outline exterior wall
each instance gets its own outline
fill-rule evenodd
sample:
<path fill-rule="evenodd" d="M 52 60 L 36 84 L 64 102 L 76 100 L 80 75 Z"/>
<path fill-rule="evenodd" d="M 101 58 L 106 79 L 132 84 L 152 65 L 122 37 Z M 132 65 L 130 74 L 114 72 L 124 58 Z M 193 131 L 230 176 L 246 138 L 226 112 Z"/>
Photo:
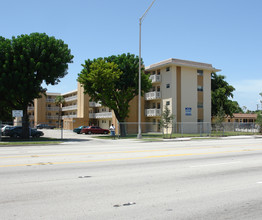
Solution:
<path fill-rule="evenodd" d="M 197 76 L 196 69 L 189 68 L 185 67 L 182 67 L 181 70 L 181 117 L 181 121 L 184 122 L 197 122 Z M 188 107 L 192 109 L 191 114 L 191 116 L 185 115 L 185 108 L 189 108 Z"/>

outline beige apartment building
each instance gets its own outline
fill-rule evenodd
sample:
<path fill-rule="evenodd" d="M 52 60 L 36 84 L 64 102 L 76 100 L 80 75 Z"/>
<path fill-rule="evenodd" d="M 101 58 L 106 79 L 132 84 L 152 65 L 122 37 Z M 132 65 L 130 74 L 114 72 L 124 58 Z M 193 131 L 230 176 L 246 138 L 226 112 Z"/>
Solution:
<path fill-rule="evenodd" d="M 152 128 L 148 130 L 156 131 L 160 131 L 159 123 L 164 107 L 167 105 L 175 119 L 177 126 L 177 130 L 181 129 L 182 124 L 184 132 L 193 133 L 198 131 L 199 127 L 196 122 L 202 122 L 203 125 L 207 124 L 211 122 L 211 72 L 221 71 L 214 68 L 211 64 L 175 59 L 171 58 L 149 66 L 145 68 L 146 73 L 149 74 L 153 85 L 150 92 L 145 94 L 145 114 L 148 122 L 153 122 L 148 125 Z M 208 129 L 208 127 L 202 127 L 203 130 Z"/>
<path fill-rule="evenodd" d="M 191 125 L 198 122 L 211 123 L 211 72 L 221 71 L 214 68 L 211 64 L 182 60 L 172 58 L 151 65 L 145 68 L 146 74 L 150 74 L 150 78 L 152 81 L 152 89 L 141 99 L 141 122 L 147 122 L 142 125 L 142 132 L 160 132 L 160 128 L 159 124 L 163 110 L 167 106 L 171 111 L 177 124 L 182 123 L 184 132 L 198 132 L 199 127 Z M 62 114 L 63 124 L 65 129 L 72 129 L 82 125 L 96 125 L 108 129 L 112 123 L 116 125 L 118 124 L 113 111 L 107 107 L 102 106 L 100 102 L 95 102 L 91 100 L 88 94 L 84 94 L 84 88 L 78 83 L 76 90 L 62 94 L 58 93 L 48 93 L 40 99 L 36 99 L 33 106 L 28 106 L 29 118 L 32 125 L 36 125 L 40 123 L 46 123 L 58 126 L 58 112 L 59 108 L 55 103 L 55 97 L 59 95 L 63 96 L 65 100 L 62 110 Z M 130 111 L 129 116 L 126 120 L 127 124 L 127 133 L 137 133 L 137 125 L 134 123 L 138 121 L 138 100 L 136 96 L 130 103 Z M 177 127 L 178 131 L 182 127 Z M 118 125 L 116 131 L 118 134 Z"/>

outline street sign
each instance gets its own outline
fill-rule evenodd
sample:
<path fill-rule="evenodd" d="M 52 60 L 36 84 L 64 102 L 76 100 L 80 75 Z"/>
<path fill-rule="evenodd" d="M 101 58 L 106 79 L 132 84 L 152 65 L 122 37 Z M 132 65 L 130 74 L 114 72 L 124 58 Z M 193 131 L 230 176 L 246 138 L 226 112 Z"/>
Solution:
<path fill-rule="evenodd" d="M 23 117 L 23 110 L 12 110 L 12 117 Z"/>

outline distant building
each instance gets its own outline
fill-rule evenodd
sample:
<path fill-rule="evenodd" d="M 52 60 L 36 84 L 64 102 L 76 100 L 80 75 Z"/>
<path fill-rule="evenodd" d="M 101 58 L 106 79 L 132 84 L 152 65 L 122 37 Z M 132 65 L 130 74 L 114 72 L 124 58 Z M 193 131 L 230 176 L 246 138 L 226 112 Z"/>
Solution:
<path fill-rule="evenodd" d="M 175 59 L 171 58 L 151 65 L 145 68 L 145 73 L 150 75 L 152 82 L 152 88 L 141 100 L 141 122 L 149 122 L 142 125 L 142 132 L 148 131 L 159 132 L 161 128 L 159 124 L 163 110 L 167 105 L 175 117 L 175 123 L 184 123 L 184 129 L 188 132 L 197 132 L 198 127 L 188 123 L 211 123 L 211 73 L 219 71 L 210 64 L 183 60 Z M 84 88 L 78 83 L 76 90 L 62 94 L 58 93 L 47 93 L 39 99 L 34 99 L 34 105 L 28 107 L 30 123 L 35 126 L 40 123 L 46 123 L 58 126 L 58 120 L 59 108 L 55 103 L 55 97 L 61 95 L 65 98 L 65 102 L 62 109 L 62 118 L 65 129 L 71 129 L 83 125 L 96 125 L 102 128 L 108 128 L 112 123 L 117 125 L 117 120 L 113 111 L 107 107 L 102 106 L 100 102 L 93 102 L 90 98 L 88 94 L 84 94 Z M 133 126 L 127 126 L 127 132 L 132 133 L 137 132 L 137 125 L 134 123 L 138 121 L 138 99 L 136 96 L 130 103 L 129 117 L 125 120 Z M 118 128 L 116 127 L 116 133 Z"/>

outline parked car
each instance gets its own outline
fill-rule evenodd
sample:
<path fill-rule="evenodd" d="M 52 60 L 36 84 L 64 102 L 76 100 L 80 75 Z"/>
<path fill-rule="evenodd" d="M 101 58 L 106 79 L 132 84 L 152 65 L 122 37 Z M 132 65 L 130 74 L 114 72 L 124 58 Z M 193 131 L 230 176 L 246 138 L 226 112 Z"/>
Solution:
<path fill-rule="evenodd" d="M 6 129 L 5 130 L 3 133 L 3 136 L 7 136 L 15 138 L 21 137 L 22 135 L 22 126 L 16 126 Z M 41 131 L 39 131 L 36 129 L 29 128 L 29 132 L 30 136 L 35 137 L 39 137 L 44 135 L 45 134 Z"/>
<path fill-rule="evenodd" d="M 85 128 L 82 128 L 82 129 L 80 133 L 91 134 L 108 134 L 109 132 L 109 130 L 107 129 L 103 129 L 97 126 L 89 126 Z"/>
<path fill-rule="evenodd" d="M 35 127 L 38 129 L 54 129 L 55 127 L 56 126 L 45 124 L 39 124 Z"/>
<path fill-rule="evenodd" d="M 3 132 L 7 129 L 9 129 L 13 127 L 14 126 L 8 125 L 2 125 L 1 129 L 1 133 L 3 136 Z"/>
<path fill-rule="evenodd" d="M 81 130 L 84 128 L 89 127 L 87 126 L 80 126 L 80 127 L 73 129 L 73 133 L 74 132 L 78 134 L 80 134 Z"/>

